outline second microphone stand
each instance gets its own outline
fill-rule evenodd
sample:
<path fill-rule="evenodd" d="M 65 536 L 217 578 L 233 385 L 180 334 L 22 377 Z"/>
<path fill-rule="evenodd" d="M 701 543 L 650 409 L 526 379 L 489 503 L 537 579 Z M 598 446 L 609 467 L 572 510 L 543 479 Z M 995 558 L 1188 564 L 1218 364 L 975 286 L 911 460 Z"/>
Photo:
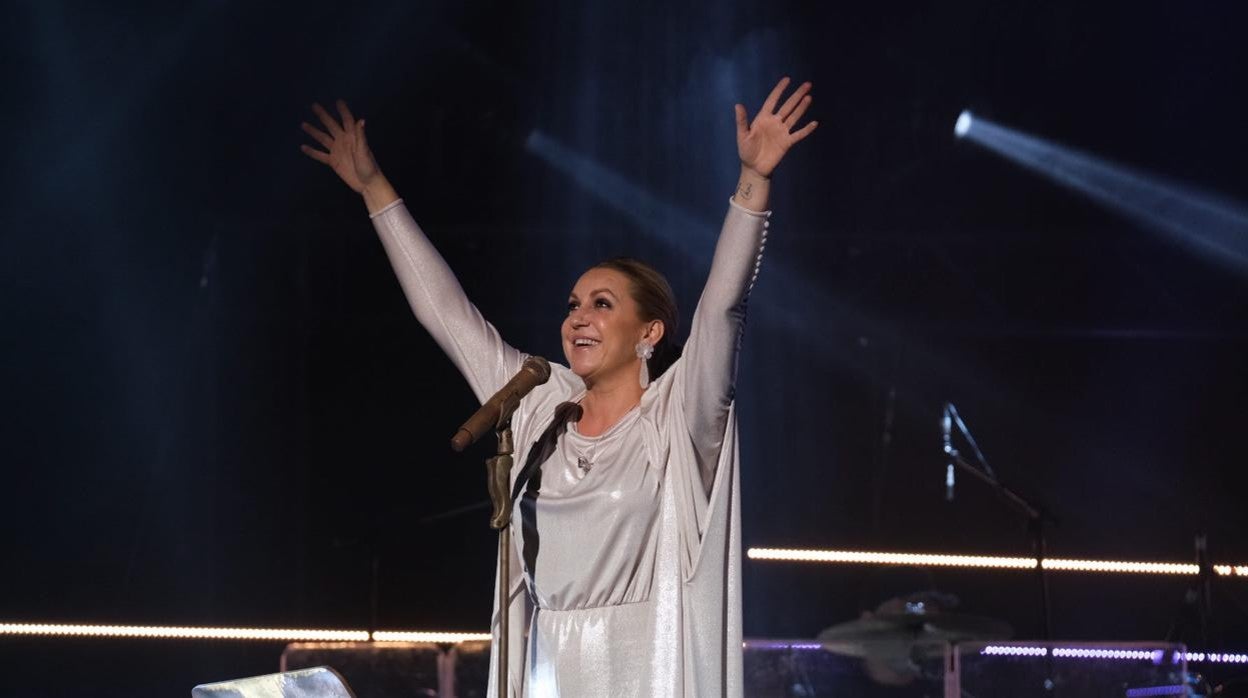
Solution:
<path fill-rule="evenodd" d="M 1031 502 L 1001 482 L 993 471 L 953 404 L 946 402 L 944 419 L 945 439 L 944 450 L 950 464 L 947 485 L 952 490 L 952 470 L 955 466 L 989 485 L 1007 504 L 1026 517 L 1031 548 L 1036 560 L 1036 576 L 1039 587 L 1043 641 L 1047 644 L 1052 642 L 1051 613 L 1048 580 L 1044 564 L 1046 553 L 1046 525 L 1058 522 L 1041 507 Z M 952 445 L 949 428 L 950 423 L 955 425 L 971 447 L 982 468 L 966 461 Z M 1054 696 L 1057 691 L 1052 651 L 1045 654 L 1045 674 L 1044 689 Z"/>
<path fill-rule="evenodd" d="M 1046 524 L 1056 524 L 1056 520 L 1046 512 L 1032 504 L 995 478 L 979 469 L 964 459 L 955 449 L 950 455 L 954 463 L 961 469 L 973 475 L 993 488 L 998 495 L 1027 518 L 1027 526 L 1032 552 L 1037 561 L 1036 574 L 1040 594 L 1043 640 L 1049 643 L 1052 639 L 1048 581 L 1044 564 L 1046 552 Z"/>

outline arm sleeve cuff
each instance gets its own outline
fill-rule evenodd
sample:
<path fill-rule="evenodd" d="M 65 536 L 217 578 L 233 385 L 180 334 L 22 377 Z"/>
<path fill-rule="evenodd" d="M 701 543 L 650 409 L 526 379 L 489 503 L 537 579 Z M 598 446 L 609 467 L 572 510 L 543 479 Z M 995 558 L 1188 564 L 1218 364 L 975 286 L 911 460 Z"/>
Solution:
<path fill-rule="evenodd" d="M 384 207 L 376 212 L 370 214 L 370 220 L 376 219 L 391 210 L 403 204 L 403 199 L 399 198 Z"/>

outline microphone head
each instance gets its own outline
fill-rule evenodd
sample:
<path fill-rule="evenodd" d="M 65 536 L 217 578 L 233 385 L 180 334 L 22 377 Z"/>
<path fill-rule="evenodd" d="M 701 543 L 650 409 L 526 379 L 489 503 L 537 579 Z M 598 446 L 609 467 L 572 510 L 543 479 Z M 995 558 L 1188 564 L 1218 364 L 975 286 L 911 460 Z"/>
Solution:
<path fill-rule="evenodd" d="M 451 441 L 451 447 L 454 452 L 462 452 L 475 441 L 473 435 L 465 429 L 461 427 L 455 434 Z"/>
<path fill-rule="evenodd" d="M 522 363 L 522 369 L 532 373 L 538 380 L 537 385 L 543 384 L 549 380 L 551 373 L 551 369 L 548 361 L 542 357 L 538 356 L 530 356 Z"/>

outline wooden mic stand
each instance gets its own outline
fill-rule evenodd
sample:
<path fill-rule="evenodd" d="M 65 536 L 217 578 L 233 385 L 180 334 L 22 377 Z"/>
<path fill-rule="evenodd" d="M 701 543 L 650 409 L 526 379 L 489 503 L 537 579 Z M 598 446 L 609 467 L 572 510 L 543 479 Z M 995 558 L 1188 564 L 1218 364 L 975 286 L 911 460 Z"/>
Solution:
<path fill-rule="evenodd" d="M 510 596 L 511 534 L 510 524 L 512 509 L 510 474 L 512 469 L 514 447 L 511 426 L 511 418 L 520 401 L 513 392 L 503 404 L 495 430 L 498 443 L 496 455 L 487 460 L 487 486 L 492 505 L 491 527 L 499 532 L 498 577 L 499 640 L 497 644 L 496 670 L 497 698 L 507 698 L 509 673 Z"/>

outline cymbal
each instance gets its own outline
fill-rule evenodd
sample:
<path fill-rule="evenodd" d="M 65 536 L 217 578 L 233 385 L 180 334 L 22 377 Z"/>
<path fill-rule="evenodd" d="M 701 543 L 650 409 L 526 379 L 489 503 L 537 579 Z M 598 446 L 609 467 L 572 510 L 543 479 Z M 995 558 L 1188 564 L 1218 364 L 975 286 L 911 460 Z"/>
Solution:
<path fill-rule="evenodd" d="M 1005 622 L 988 617 L 938 611 L 934 612 L 911 612 L 868 614 L 861 618 L 830 627 L 821 632 L 816 638 L 829 652 L 856 657 L 894 657 L 898 656 L 940 654 L 946 644 L 973 640 L 995 640 L 1008 639 L 1012 634 L 1012 628 Z"/>

